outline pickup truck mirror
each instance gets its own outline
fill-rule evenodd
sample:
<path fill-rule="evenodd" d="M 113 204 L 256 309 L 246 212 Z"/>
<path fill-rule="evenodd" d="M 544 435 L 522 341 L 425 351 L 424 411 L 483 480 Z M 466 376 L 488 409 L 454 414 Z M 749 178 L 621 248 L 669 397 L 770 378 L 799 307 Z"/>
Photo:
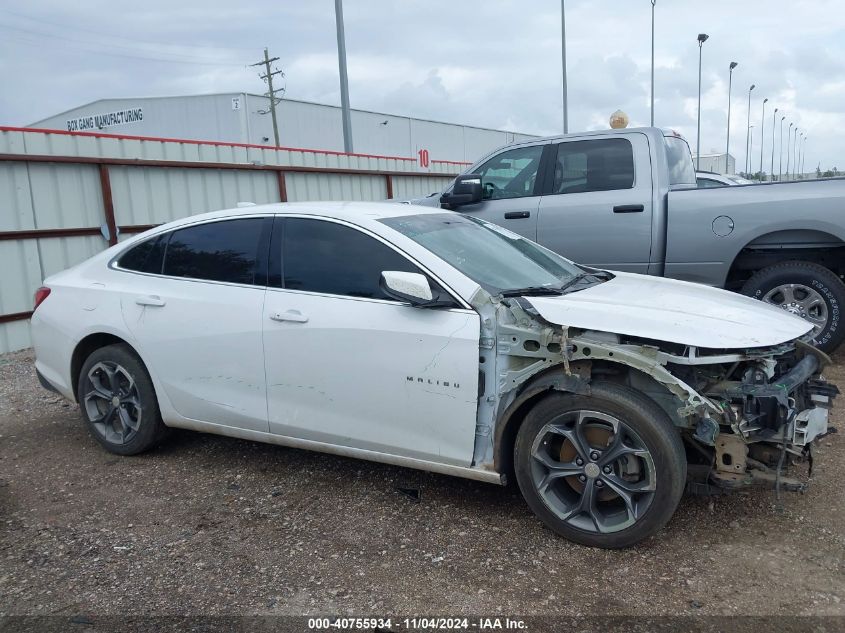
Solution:
<path fill-rule="evenodd" d="M 453 207 L 481 202 L 483 196 L 482 179 L 480 174 L 464 174 L 456 178 L 454 185 L 451 191 L 443 194 L 440 199 L 440 203 Z"/>

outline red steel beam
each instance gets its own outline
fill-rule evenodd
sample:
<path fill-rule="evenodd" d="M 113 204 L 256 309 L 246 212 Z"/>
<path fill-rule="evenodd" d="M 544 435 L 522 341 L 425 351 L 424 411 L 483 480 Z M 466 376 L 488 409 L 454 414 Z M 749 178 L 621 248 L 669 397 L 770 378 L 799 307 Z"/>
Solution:
<path fill-rule="evenodd" d="M 284 171 L 277 171 L 279 197 L 281 202 L 288 202 L 286 183 L 286 179 Z"/>
<path fill-rule="evenodd" d="M 244 163 L 228 163 L 197 161 L 188 161 L 149 159 L 131 159 L 73 156 L 34 155 L 16 154 L 0 154 L 0 161 L 84 164 L 125 166 L 169 167 L 182 168 L 273 171 L 297 173 L 322 173 L 329 174 L 439 177 L 455 177 L 455 173 L 416 172 L 314 167 Z"/>
<path fill-rule="evenodd" d="M 28 310 L 27 312 L 23 312 L 0 315 L 0 324 L 5 323 L 21 320 L 25 320 L 30 318 L 34 312 Z"/>
<path fill-rule="evenodd" d="M 99 172 L 103 203 L 105 219 L 109 235 L 108 241 L 110 246 L 117 244 L 117 229 L 114 211 L 113 199 L 110 182 L 109 170 L 107 165 L 101 164 L 99 167 Z"/>
<path fill-rule="evenodd" d="M 387 198 L 388 200 L 392 199 L 394 195 L 393 188 L 393 181 L 392 176 L 388 174 L 389 175 L 385 175 L 386 182 L 386 186 Z"/>
<path fill-rule="evenodd" d="M 38 239 L 44 238 L 72 237 L 94 235 L 101 235 L 101 229 L 98 227 L 79 227 L 77 228 L 41 229 L 34 229 L 7 231 L 0 231 L 0 240 Z"/>

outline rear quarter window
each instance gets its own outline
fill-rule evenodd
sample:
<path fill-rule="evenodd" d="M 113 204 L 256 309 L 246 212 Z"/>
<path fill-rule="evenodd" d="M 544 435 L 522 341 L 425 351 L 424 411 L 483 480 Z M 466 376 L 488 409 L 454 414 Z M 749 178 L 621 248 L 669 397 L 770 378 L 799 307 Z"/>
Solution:
<path fill-rule="evenodd" d="M 168 235 L 159 235 L 152 238 L 145 240 L 134 246 L 127 251 L 118 259 L 117 264 L 120 268 L 131 271 L 157 274 L 161 273 L 164 249 L 164 244 L 166 243 Z"/>
<path fill-rule="evenodd" d="M 666 151 L 669 181 L 669 185 L 697 185 L 695 169 L 689 147 L 683 138 L 671 136 L 664 136 L 664 140 Z"/>

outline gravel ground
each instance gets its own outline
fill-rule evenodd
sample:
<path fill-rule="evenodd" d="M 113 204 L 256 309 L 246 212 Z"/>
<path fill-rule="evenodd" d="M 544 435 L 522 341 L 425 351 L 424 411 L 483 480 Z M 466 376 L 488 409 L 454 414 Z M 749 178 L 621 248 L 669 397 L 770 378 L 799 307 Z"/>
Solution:
<path fill-rule="evenodd" d="M 658 537 L 625 552 L 583 548 L 555 536 L 531 515 L 514 485 L 506 488 L 366 462 L 190 432 L 175 432 L 166 444 L 149 454 L 124 459 L 105 452 L 85 431 L 76 407 L 39 387 L 29 351 L 0 356 L 0 615 L 149 614 L 352 614 L 364 616 L 399 615 L 509 614 L 574 616 L 594 614 L 659 615 L 746 614 L 845 615 L 845 507 L 841 476 L 845 465 L 845 439 L 839 434 L 823 439 L 818 451 L 814 481 L 806 495 L 787 494 L 780 512 L 771 491 L 755 490 L 716 499 L 684 498 L 674 518 Z M 827 375 L 845 386 L 845 354 Z M 419 503 L 396 491 L 396 485 L 421 489 Z M 841 405 L 833 411 L 834 424 L 843 425 Z"/>

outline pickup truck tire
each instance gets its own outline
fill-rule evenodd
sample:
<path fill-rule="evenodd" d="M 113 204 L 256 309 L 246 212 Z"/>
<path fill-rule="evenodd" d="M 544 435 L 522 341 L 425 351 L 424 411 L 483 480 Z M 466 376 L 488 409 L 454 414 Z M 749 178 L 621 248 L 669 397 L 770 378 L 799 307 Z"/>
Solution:
<path fill-rule="evenodd" d="M 626 386 L 604 382 L 594 382 L 589 396 L 555 392 L 544 398 L 529 411 L 517 434 L 514 449 L 515 474 L 522 494 L 533 512 L 553 530 L 568 539 L 584 545 L 606 548 L 628 547 L 654 535 L 670 520 L 681 498 L 686 480 L 686 458 L 680 435 L 665 412 L 652 400 Z"/>
<path fill-rule="evenodd" d="M 756 299 L 762 300 L 797 314 L 814 325 L 814 330 L 809 334 L 807 340 L 824 352 L 831 352 L 837 348 L 845 338 L 845 326 L 842 322 L 842 309 L 845 304 L 845 286 L 836 274 L 822 266 L 811 262 L 797 261 L 790 261 L 773 265 L 756 272 L 742 287 L 741 292 Z"/>
<path fill-rule="evenodd" d="M 97 349 L 89 355 L 82 367 L 78 381 L 78 398 L 82 417 L 91 434 L 106 450 L 119 455 L 133 455 L 146 451 L 162 440 L 170 430 L 162 421 L 153 384 L 143 363 L 129 346 L 122 344 L 114 344 Z"/>

